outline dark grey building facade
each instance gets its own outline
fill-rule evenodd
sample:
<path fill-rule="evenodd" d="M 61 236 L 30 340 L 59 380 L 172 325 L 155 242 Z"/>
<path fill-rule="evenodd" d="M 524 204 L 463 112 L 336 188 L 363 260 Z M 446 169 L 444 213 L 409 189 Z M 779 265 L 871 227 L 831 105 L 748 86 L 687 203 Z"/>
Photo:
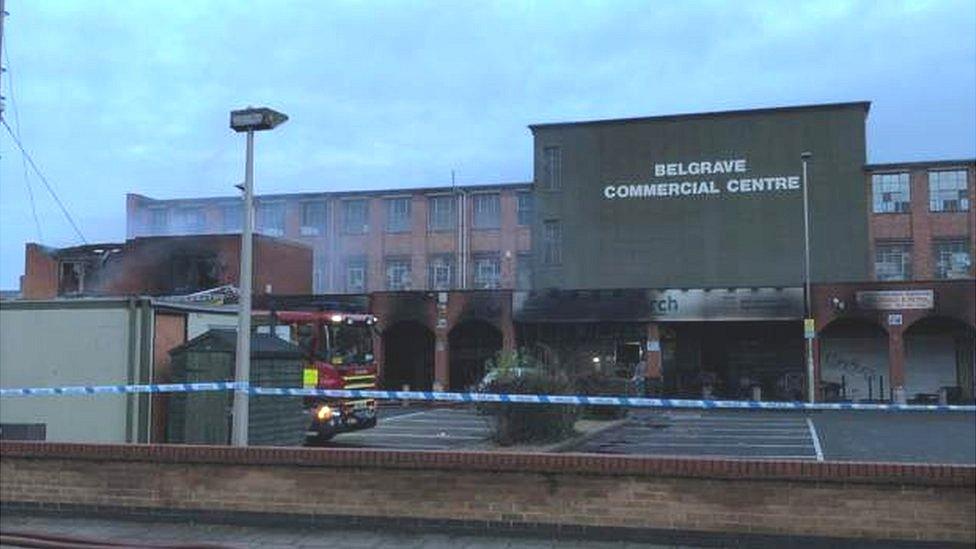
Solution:
<path fill-rule="evenodd" d="M 533 228 L 535 288 L 726 288 L 768 286 L 800 286 L 803 281 L 803 194 L 801 152 L 813 153 L 809 168 L 811 219 L 812 279 L 816 282 L 866 280 L 869 271 L 868 254 L 867 196 L 864 190 L 865 122 L 870 103 L 850 103 L 574 123 L 530 125 L 534 135 L 536 218 Z"/>

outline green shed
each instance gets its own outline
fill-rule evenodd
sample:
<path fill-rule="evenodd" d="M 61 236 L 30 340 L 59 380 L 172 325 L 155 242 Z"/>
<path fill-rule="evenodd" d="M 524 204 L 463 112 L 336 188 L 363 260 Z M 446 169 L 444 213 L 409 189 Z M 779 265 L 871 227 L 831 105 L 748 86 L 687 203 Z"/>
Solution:
<path fill-rule="evenodd" d="M 171 396 L 167 424 L 167 440 L 172 443 L 203 444 L 230 444 L 231 433 L 233 392 L 229 391 L 176 393 Z M 179 383 L 234 381 L 236 345 L 236 329 L 213 329 L 170 351 L 172 362 L 172 382 Z M 303 410 L 302 396 L 252 396 L 249 400 L 249 425 L 248 440 L 250 445 L 297 446 L 303 443 L 307 419 Z M 250 382 L 252 386 L 288 388 L 302 388 L 303 352 L 297 345 L 268 334 L 253 334 L 251 341 L 251 361 Z"/>

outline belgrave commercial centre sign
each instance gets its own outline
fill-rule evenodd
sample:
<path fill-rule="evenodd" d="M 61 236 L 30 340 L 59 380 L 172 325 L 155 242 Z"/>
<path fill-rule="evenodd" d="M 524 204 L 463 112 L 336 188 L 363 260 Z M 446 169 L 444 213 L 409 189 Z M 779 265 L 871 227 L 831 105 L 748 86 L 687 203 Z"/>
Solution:
<path fill-rule="evenodd" d="M 697 196 L 720 196 L 724 194 L 747 195 L 762 193 L 787 192 L 797 191 L 801 189 L 800 177 L 796 175 L 781 175 L 750 177 L 743 177 L 736 174 L 748 174 L 749 168 L 746 158 L 737 158 L 733 159 L 705 160 L 685 163 L 656 163 L 653 170 L 652 181 L 648 183 L 608 184 L 603 189 L 604 199 L 640 199 Z"/>

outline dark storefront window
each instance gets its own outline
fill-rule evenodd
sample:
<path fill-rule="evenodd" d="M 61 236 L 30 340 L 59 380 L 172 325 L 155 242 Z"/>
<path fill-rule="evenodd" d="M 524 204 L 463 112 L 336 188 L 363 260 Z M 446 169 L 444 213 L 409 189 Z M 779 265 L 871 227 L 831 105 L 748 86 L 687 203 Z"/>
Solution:
<path fill-rule="evenodd" d="M 561 147 L 546 147 L 543 151 L 543 164 L 542 187 L 547 190 L 556 190 L 561 189 L 561 175 L 562 171 L 561 160 Z"/>
<path fill-rule="evenodd" d="M 285 234 L 285 203 L 267 203 L 258 205 L 258 210 L 257 231 L 265 235 L 279 237 Z"/>
<path fill-rule="evenodd" d="M 432 231 L 442 231 L 453 230 L 456 225 L 455 200 L 455 196 L 451 195 L 443 196 L 432 196 L 428 198 L 428 228 Z"/>
<path fill-rule="evenodd" d="M 301 232 L 302 236 L 314 236 L 325 235 L 327 231 L 327 203 L 320 201 L 314 202 L 306 202 L 302 204 L 302 214 Z"/>
<path fill-rule="evenodd" d="M 367 288 L 367 266 L 365 258 L 361 257 L 353 257 L 346 260 L 346 292 L 351 293 L 364 293 Z"/>
<path fill-rule="evenodd" d="M 875 253 L 875 272 L 877 280 L 884 281 L 910 280 L 911 276 L 911 245 L 907 243 L 877 243 Z"/>
<path fill-rule="evenodd" d="M 407 290 L 411 289 L 411 266 L 409 258 L 387 258 L 386 263 L 386 273 L 387 289 L 392 291 Z"/>
<path fill-rule="evenodd" d="M 500 227 L 500 202 L 498 194 L 476 194 L 472 195 L 473 203 L 473 227 L 480 229 L 495 229 Z"/>
<path fill-rule="evenodd" d="M 934 242 L 935 276 L 940 279 L 949 279 L 966 278 L 971 276 L 971 258 L 968 241 L 964 239 L 954 239 Z"/>
<path fill-rule="evenodd" d="M 534 204 L 534 196 L 529 192 L 521 192 L 517 194 L 517 216 L 519 225 L 530 225 L 532 221 L 532 217 Z"/>
<path fill-rule="evenodd" d="M 549 220 L 544 222 L 543 229 L 543 262 L 547 265 L 557 265 L 561 263 L 562 259 L 562 232 L 559 220 Z"/>
<path fill-rule="evenodd" d="M 873 213 L 900 213 L 910 211 L 910 185 L 908 173 L 893 173 L 889 174 L 872 174 Z"/>
<path fill-rule="evenodd" d="M 357 199 L 343 202 L 343 231 L 348 234 L 362 234 L 368 232 L 368 201 L 364 199 Z"/>
<path fill-rule="evenodd" d="M 942 170 L 938 171 L 930 171 L 928 175 L 929 180 L 930 212 L 953 212 L 969 210 L 969 202 L 967 183 L 967 174 L 965 170 Z"/>
<path fill-rule="evenodd" d="M 500 259 L 496 253 L 474 256 L 474 287 L 477 289 L 494 289 L 500 287 L 501 279 Z"/>
<path fill-rule="evenodd" d="M 399 197 L 397 198 L 391 198 L 386 200 L 387 212 L 387 232 L 395 233 L 398 232 L 407 232 L 410 230 L 411 208 L 411 197 Z"/>
<path fill-rule="evenodd" d="M 454 265 L 454 260 L 452 255 L 439 255 L 431 257 L 429 264 L 429 274 L 428 287 L 433 290 L 448 290 L 452 288 Z"/>

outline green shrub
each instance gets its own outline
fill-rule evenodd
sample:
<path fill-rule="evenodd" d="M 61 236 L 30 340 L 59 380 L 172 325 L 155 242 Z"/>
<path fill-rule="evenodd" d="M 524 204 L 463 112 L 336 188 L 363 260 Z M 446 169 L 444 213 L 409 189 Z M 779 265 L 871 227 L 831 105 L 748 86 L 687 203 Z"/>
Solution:
<path fill-rule="evenodd" d="M 481 410 L 495 417 L 495 439 L 499 444 L 508 445 L 523 442 L 553 442 L 561 440 L 573 434 L 573 429 L 578 413 L 577 407 L 570 405 L 503 403 L 487 403 Z M 537 362 L 527 355 L 514 352 L 501 353 L 488 365 L 489 379 L 480 389 L 487 393 L 530 394 L 573 394 L 573 386 L 567 377 Z"/>

